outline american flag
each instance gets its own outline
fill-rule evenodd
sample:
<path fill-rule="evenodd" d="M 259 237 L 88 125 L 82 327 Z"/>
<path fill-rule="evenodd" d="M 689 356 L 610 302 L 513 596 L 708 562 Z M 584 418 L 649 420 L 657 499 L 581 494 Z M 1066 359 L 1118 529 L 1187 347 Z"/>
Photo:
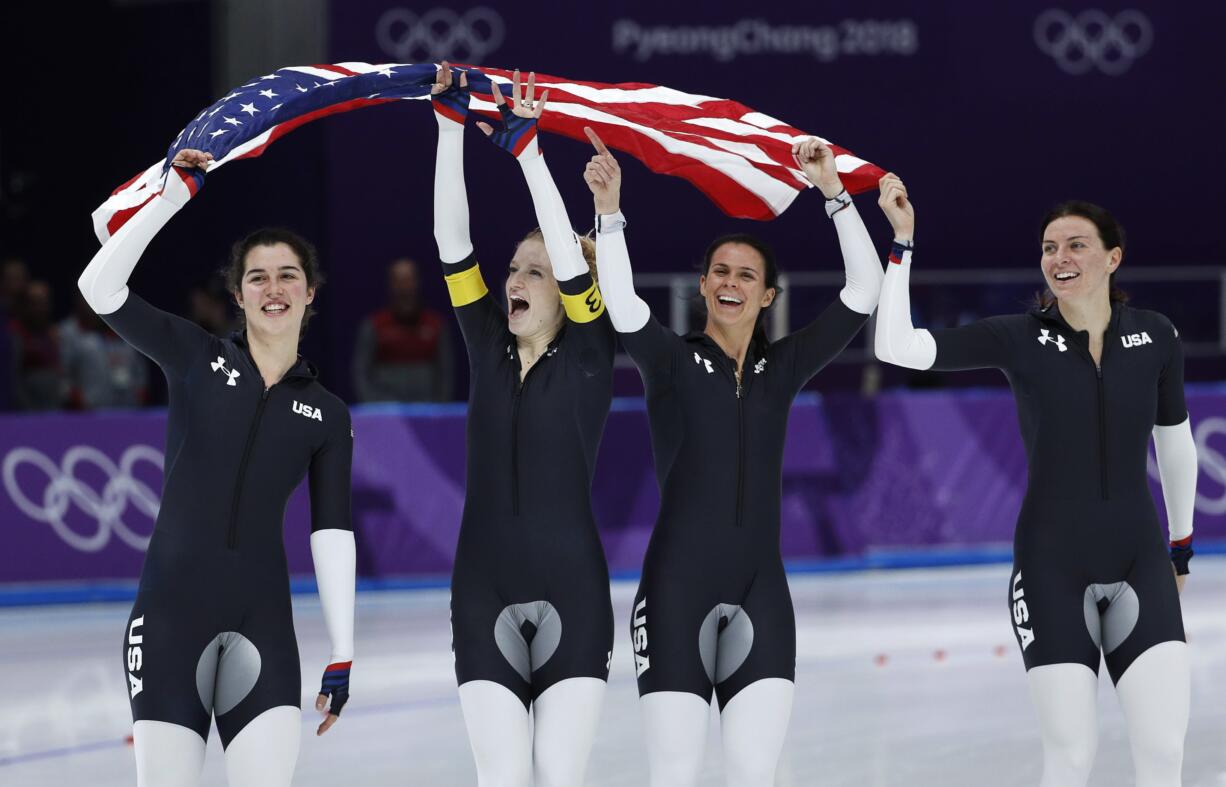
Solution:
<path fill-rule="evenodd" d="M 766 220 L 781 214 L 801 190 L 810 186 L 790 153 L 793 141 L 808 134 L 735 101 L 687 93 L 651 83 L 598 83 L 537 74 L 537 93 L 549 90 L 549 101 L 539 128 L 586 142 L 583 126 L 592 126 L 609 147 L 630 154 L 654 171 L 689 180 L 730 216 Z M 192 148 L 214 154 L 209 173 L 232 160 L 257 157 L 279 137 L 320 117 L 397 100 L 427 99 L 436 74 L 436 65 L 348 63 L 282 68 L 237 87 L 195 117 L 176 137 L 165 157 L 117 188 L 93 214 L 95 232 L 102 243 L 160 190 L 168 167 L 179 149 Z M 884 171 L 826 139 L 836 154 L 836 165 L 849 192 L 858 193 L 875 188 Z M 468 70 L 472 111 L 497 118 L 489 81 L 509 85 L 513 73 L 505 69 L 459 66 Z"/>

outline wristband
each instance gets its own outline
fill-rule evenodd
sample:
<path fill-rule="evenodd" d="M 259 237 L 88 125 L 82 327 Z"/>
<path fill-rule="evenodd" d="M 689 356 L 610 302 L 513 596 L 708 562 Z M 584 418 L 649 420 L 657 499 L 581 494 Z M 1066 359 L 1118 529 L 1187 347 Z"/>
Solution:
<path fill-rule="evenodd" d="M 905 253 L 913 251 L 914 247 L 913 241 L 900 241 L 896 239 L 892 243 L 891 249 L 889 254 L 888 261 L 893 264 L 901 264 Z"/>
<path fill-rule="evenodd" d="M 829 218 L 833 218 L 835 214 L 853 205 L 851 196 L 844 188 L 839 194 L 826 200 L 825 205 L 826 213 Z"/>
<path fill-rule="evenodd" d="M 1192 547 L 1192 537 L 1188 536 L 1187 538 L 1170 542 L 1170 553 L 1172 562 L 1175 567 L 1176 574 L 1182 576 L 1189 574 L 1189 562 L 1194 554 Z"/>

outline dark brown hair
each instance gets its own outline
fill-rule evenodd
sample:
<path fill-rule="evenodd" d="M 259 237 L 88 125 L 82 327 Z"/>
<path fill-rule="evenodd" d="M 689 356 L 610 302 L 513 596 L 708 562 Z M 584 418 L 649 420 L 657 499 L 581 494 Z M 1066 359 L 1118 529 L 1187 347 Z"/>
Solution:
<path fill-rule="evenodd" d="M 1066 201 L 1051 208 L 1042 219 L 1039 230 L 1039 241 L 1043 242 L 1046 229 L 1056 219 L 1073 216 L 1083 218 L 1095 225 L 1100 239 L 1108 251 L 1118 247 L 1122 254 L 1126 248 L 1126 236 L 1124 228 L 1112 214 L 1101 206 L 1083 201 Z M 1115 271 L 1109 275 L 1110 301 L 1114 303 L 1123 303 L 1129 300 L 1128 294 L 1123 290 L 1115 286 Z M 1035 303 L 1041 309 L 1047 309 L 1056 303 L 1056 296 L 1047 288 L 1035 294 Z"/>
<path fill-rule="evenodd" d="M 722 247 L 729 244 L 743 244 L 755 250 L 763 260 L 765 288 L 776 290 L 776 299 L 781 290 L 778 284 L 779 271 L 775 255 L 772 248 L 758 237 L 745 233 L 734 233 L 721 236 L 712 241 L 705 252 L 702 267 L 702 276 L 708 276 L 713 256 Z M 755 347 L 755 355 L 761 355 L 768 343 L 765 327 L 767 312 L 773 307 L 775 300 L 771 304 L 761 309 L 757 317 L 751 342 Z"/>
<path fill-rule="evenodd" d="M 235 295 L 241 292 L 242 279 L 246 271 L 246 258 L 255 247 L 286 244 L 295 255 L 303 269 L 308 289 L 317 289 L 324 284 L 325 278 L 319 264 L 318 255 L 314 245 L 293 231 L 278 227 L 266 227 L 254 231 L 233 244 L 228 263 L 221 271 L 227 291 Z M 316 312 L 309 303 L 305 308 L 299 336 L 305 334 L 309 320 Z M 245 325 L 245 316 L 240 308 L 239 319 Z"/>

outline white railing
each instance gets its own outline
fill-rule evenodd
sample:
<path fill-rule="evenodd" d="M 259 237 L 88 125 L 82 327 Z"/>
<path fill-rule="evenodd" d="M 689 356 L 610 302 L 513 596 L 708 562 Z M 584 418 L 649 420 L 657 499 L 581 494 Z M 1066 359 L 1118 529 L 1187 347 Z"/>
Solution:
<path fill-rule="evenodd" d="M 1211 357 L 1226 354 L 1226 266 L 1129 267 L 1120 270 L 1119 285 L 1132 289 L 1135 300 L 1143 302 L 1143 284 L 1174 284 L 1187 287 L 1207 286 L 1216 287 L 1217 335 L 1213 340 L 1185 335 L 1184 350 L 1187 357 Z M 635 275 L 636 290 L 653 306 L 656 316 L 681 335 L 702 325 L 692 319 L 697 295 L 697 272 L 679 273 L 648 273 Z M 1017 286 L 1042 287 L 1041 277 L 1036 269 L 911 270 L 913 300 L 918 302 L 924 289 L 932 287 Z M 791 305 L 797 293 L 807 289 L 826 288 L 833 294 L 843 285 L 844 277 L 841 271 L 812 271 L 780 274 L 781 291 L 773 306 L 770 327 L 771 338 L 777 339 L 788 334 L 793 324 Z M 862 363 L 873 358 L 870 344 L 871 324 L 838 359 L 839 362 Z M 1168 314 L 1177 325 L 1181 322 L 1179 313 Z M 660 312 L 662 292 L 666 300 L 665 312 Z M 619 366 L 628 363 L 628 358 L 619 358 Z M 796 324 L 802 324 L 806 316 L 797 317 Z"/>

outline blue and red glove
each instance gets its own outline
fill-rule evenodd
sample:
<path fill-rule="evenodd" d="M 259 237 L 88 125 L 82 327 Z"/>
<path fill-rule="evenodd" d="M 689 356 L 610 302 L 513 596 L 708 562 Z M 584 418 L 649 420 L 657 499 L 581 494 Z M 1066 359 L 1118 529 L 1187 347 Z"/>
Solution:
<path fill-rule="evenodd" d="M 527 152 L 532 155 L 540 150 L 536 144 L 538 125 L 536 118 L 528 118 L 515 115 L 506 103 L 500 103 L 498 109 L 502 125 L 496 123 L 492 125 L 492 132 L 488 136 L 493 144 L 517 157 Z"/>
<path fill-rule="evenodd" d="M 323 672 L 320 694 L 332 698 L 327 712 L 334 715 L 339 716 L 349 697 L 349 685 L 351 661 L 331 663 Z"/>
<path fill-rule="evenodd" d="M 463 71 L 444 64 L 444 68 L 449 68 L 451 72 L 451 85 L 441 93 L 432 96 L 432 105 L 440 124 L 445 119 L 463 126 L 468 115 L 471 94 L 468 85 L 461 85 L 461 75 Z"/>

